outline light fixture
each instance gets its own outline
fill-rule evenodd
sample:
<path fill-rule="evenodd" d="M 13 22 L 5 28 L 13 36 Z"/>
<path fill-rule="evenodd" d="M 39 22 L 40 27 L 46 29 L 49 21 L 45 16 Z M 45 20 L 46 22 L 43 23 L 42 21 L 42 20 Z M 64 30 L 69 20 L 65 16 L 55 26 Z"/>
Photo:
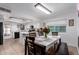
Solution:
<path fill-rule="evenodd" d="M 52 12 L 44 6 L 42 4 L 38 3 L 35 5 L 36 8 L 46 13 L 47 14 L 51 14 Z"/>
<path fill-rule="evenodd" d="M 5 12 L 11 13 L 11 10 L 8 9 L 3 7 L 0 7 L 0 11 L 1 10 Z"/>

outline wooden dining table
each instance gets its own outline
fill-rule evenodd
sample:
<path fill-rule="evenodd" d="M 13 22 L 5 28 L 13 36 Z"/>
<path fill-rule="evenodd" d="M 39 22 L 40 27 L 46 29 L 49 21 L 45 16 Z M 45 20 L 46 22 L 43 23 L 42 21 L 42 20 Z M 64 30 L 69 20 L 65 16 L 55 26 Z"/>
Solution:
<path fill-rule="evenodd" d="M 42 50 L 41 50 L 43 55 L 45 55 L 50 47 L 54 46 L 54 43 L 59 42 L 60 42 L 61 37 L 59 36 L 49 36 L 46 38 L 43 36 L 38 36 L 40 37 L 35 37 L 35 42 L 34 40 L 35 45 L 39 46 L 39 48 L 40 46 Z M 26 54 L 26 51 L 25 52 Z"/>

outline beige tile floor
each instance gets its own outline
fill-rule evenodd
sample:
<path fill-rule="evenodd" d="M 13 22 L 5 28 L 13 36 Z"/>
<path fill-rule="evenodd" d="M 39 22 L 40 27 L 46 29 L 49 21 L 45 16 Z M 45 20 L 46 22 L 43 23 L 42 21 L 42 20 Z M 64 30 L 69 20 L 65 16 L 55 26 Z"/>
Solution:
<path fill-rule="evenodd" d="M 78 55 L 78 53 L 77 48 L 72 46 L 68 46 L 69 54 L 70 55 Z"/>
<path fill-rule="evenodd" d="M 20 39 L 7 39 L 5 40 L 3 45 L 0 45 L 0 55 L 24 55 L 24 45 L 21 44 L 19 40 Z M 77 49 L 75 47 L 69 46 L 68 45 L 69 54 L 72 55 L 77 55 L 78 53 Z"/>
<path fill-rule="evenodd" d="M 7 39 L 5 40 L 3 45 L 0 45 L 0 55 L 24 55 L 24 47 L 19 41 L 19 39 Z"/>

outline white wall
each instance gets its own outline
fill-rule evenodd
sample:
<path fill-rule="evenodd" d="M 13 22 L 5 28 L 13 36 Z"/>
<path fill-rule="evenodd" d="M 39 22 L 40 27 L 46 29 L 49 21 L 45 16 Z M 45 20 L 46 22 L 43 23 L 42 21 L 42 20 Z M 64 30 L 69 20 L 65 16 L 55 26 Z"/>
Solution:
<path fill-rule="evenodd" d="M 40 27 L 40 23 L 38 22 L 31 22 L 26 24 L 26 30 L 28 27 L 29 29 L 32 24 L 34 27 L 35 28 L 39 28 Z"/>
<path fill-rule="evenodd" d="M 10 14 L 10 13 L 5 12 L 0 10 L 0 22 L 3 22 L 3 38 L 5 41 L 5 37 L 7 39 L 8 38 L 10 37 L 6 37 L 4 35 L 4 28 L 5 24 L 4 21 L 7 20 Z M 4 19 L 1 19 L 2 18 Z"/>
<path fill-rule="evenodd" d="M 18 27 L 17 28 L 17 23 L 11 23 L 11 26 L 12 38 L 14 38 L 14 32 L 19 32 L 20 31 Z"/>
<path fill-rule="evenodd" d="M 19 32 L 19 30 L 17 26 L 17 23 L 7 23 L 7 25 L 5 21 L 4 23 L 4 27 L 7 26 L 10 28 L 11 32 L 11 34 L 7 36 L 4 36 L 4 39 L 9 39 L 14 38 L 14 32 Z"/>
<path fill-rule="evenodd" d="M 78 48 L 78 41 L 77 28 L 77 19 L 78 21 L 77 16 L 76 10 L 75 12 L 71 13 L 67 15 L 65 15 L 61 17 L 53 19 L 50 19 L 46 21 L 43 21 L 47 23 L 45 24 L 52 25 L 66 25 L 66 32 L 63 33 L 59 33 L 59 34 L 61 37 L 62 41 L 67 43 L 68 45 L 73 46 Z M 69 26 L 69 19 L 74 19 L 74 23 L 75 21 L 74 26 L 70 27 Z M 42 21 L 41 23 L 43 23 Z"/>
<path fill-rule="evenodd" d="M 77 19 L 77 33 L 79 37 L 79 16 Z"/>

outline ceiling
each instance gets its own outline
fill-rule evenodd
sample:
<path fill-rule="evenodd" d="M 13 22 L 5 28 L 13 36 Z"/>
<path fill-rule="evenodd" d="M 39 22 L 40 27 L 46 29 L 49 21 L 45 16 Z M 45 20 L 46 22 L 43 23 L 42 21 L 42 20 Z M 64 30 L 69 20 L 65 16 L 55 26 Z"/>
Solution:
<path fill-rule="evenodd" d="M 0 7 L 3 7 L 11 10 L 12 11 L 10 16 L 15 17 L 26 19 L 23 21 L 27 20 L 36 21 L 43 20 L 52 19 L 63 15 L 66 14 L 74 12 L 74 11 L 76 4 L 74 3 L 41 3 L 50 10 L 52 11 L 52 14 L 48 15 L 39 10 L 34 7 L 34 5 L 37 3 L 0 3 Z"/>

